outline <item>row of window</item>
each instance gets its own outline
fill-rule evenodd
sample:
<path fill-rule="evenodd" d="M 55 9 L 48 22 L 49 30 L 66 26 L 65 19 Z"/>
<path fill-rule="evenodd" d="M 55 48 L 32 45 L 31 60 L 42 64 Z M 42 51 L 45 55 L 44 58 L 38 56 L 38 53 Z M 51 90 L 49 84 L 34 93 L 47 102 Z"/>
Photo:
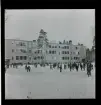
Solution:
<path fill-rule="evenodd" d="M 49 45 L 49 48 L 57 48 L 57 46 L 53 46 Z"/>
<path fill-rule="evenodd" d="M 61 48 L 65 49 L 69 49 L 69 46 L 64 46 Z M 57 48 L 57 46 L 53 46 L 49 45 L 49 48 Z M 60 49 L 60 46 L 59 47 Z"/>
<path fill-rule="evenodd" d="M 37 56 L 39 57 L 34 57 L 34 60 L 36 60 L 39 59 L 37 60 L 44 59 L 44 57 L 42 56 Z"/>
<path fill-rule="evenodd" d="M 38 51 L 34 52 L 36 54 L 42 53 L 42 50 L 36 50 Z"/>
<path fill-rule="evenodd" d="M 69 49 L 69 46 L 64 46 L 61 48 L 65 49 Z"/>
<path fill-rule="evenodd" d="M 62 60 L 69 60 L 69 57 L 62 57 Z M 78 60 L 80 58 L 78 57 L 74 57 L 74 60 Z M 71 59 L 72 60 L 73 60 L 72 56 Z"/>
<path fill-rule="evenodd" d="M 69 60 L 69 57 L 62 57 L 62 60 Z"/>
<path fill-rule="evenodd" d="M 27 53 L 27 51 L 23 49 L 20 49 L 19 51 L 23 53 Z M 14 49 L 12 49 L 12 52 L 14 52 Z M 31 53 L 31 50 L 29 50 L 29 53 Z M 17 48 L 16 52 L 18 52 L 18 50 Z"/>
<path fill-rule="evenodd" d="M 19 42 L 19 43 L 15 45 L 19 46 L 25 46 L 27 45 L 23 42 Z"/>
<path fill-rule="evenodd" d="M 27 56 L 16 56 L 16 60 L 27 60 Z M 39 57 L 34 57 L 34 60 L 36 60 L 39 59 L 37 60 L 44 59 L 44 57 L 42 56 L 37 56 Z M 62 60 L 69 60 L 69 57 L 62 57 Z M 78 57 L 74 57 L 74 60 L 78 60 L 80 58 Z M 14 59 L 12 56 L 12 61 Z M 71 61 L 73 59 L 71 56 Z"/>
<path fill-rule="evenodd" d="M 16 56 L 16 60 L 27 60 L 27 56 Z"/>
<path fill-rule="evenodd" d="M 62 54 L 69 54 L 69 51 L 62 51 Z"/>
<path fill-rule="evenodd" d="M 49 54 L 56 54 L 56 51 L 49 51 Z M 47 51 L 46 52 L 47 54 Z"/>

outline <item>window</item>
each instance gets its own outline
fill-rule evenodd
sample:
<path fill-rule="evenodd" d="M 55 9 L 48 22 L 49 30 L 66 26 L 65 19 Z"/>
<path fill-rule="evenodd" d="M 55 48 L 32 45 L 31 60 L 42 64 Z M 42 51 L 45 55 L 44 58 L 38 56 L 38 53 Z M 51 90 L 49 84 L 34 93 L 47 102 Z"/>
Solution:
<path fill-rule="evenodd" d="M 12 49 L 12 52 L 14 52 L 14 49 Z"/>
<path fill-rule="evenodd" d="M 78 51 L 78 56 L 80 54 Z"/>
<path fill-rule="evenodd" d="M 68 59 L 69 61 L 69 56 Z"/>
<path fill-rule="evenodd" d="M 29 53 L 31 53 L 31 50 L 29 50 Z"/>
<path fill-rule="evenodd" d="M 76 46 L 76 51 L 78 49 Z"/>
<path fill-rule="evenodd" d="M 42 50 L 40 50 L 40 53 L 42 53 Z"/>
<path fill-rule="evenodd" d="M 12 57 L 12 60 L 14 60 L 14 57 Z"/>
<path fill-rule="evenodd" d="M 62 60 L 64 60 L 64 57 L 62 57 Z"/>
<path fill-rule="evenodd" d="M 37 52 L 39 55 L 39 50 Z"/>
<path fill-rule="evenodd" d="M 54 48 L 54 46 L 51 47 Z"/>
<path fill-rule="evenodd" d="M 57 46 L 54 47 L 57 48 Z"/>
<path fill-rule="evenodd" d="M 28 57 L 24 56 L 24 60 L 28 59 L 26 58 Z"/>
<path fill-rule="evenodd" d="M 49 48 L 51 48 L 51 45 L 49 45 Z"/>
<path fill-rule="evenodd" d="M 60 49 L 60 46 L 59 47 Z"/>
<path fill-rule="evenodd" d="M 67 54 L 69 54 L 69 51 L 67 51 Z"/>
<path fill-rule="evenodd" d="M 54 51 L 52 51 L 52 54 L 54 54 Z"/>
<path fill-rule="evenodd" d="M 51 54 L 51 51 L 49 51 L 49 54 Z"/>
<path fill-rule="evenodd" d="M 23 58 L 24 57 L 20 56 L 20 60 L 23 60 Z"/>
<path fill-rule="evenodd" d="M 19 60 L 19 56 L 16 56 L 16 60 Z"/>
<path fill-rule="evenodd" d="M 62 54 L 64 54 L 64 51 L 62 51 Z"/>
<path fill-rule="evenodd" d="M 34 60 L 36 60 L 36 57 L 34 57 Z"/>
<path fill-rule="evenodd" d="M 74 59 L 75 61 L 75 56 Z"/>
<path fill-rule="evenodd" d="M 43 55 L 42 58 L 43 59 L 44 59 Z"/>
<path fill-rule="evenodd" d="M 67 49 L 69 49 L 69 46 L 67 46 Z"/>
<path fill-rule="evenodd" d="M 39 38 L 43 38 L 43 36 L 39 36 Z"/>
<path fill-rule="evenodd" d="M 40 59 L 40 56 L 38 56 L 38 59 Z"/>

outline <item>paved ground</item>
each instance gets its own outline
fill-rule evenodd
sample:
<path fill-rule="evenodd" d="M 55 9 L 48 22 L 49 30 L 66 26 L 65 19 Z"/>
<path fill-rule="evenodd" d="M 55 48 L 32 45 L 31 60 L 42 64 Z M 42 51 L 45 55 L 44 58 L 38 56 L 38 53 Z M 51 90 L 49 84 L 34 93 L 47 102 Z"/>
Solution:
<path fill-rule="evenodd" d="M 56 69 L 54 70 L 50 70 L 49 67 L 44 67 L 46 68 L 41 67 L 35 68 L 32 66 L 31 68 L 31 72 L 27 73 L 24 69 L 24 67 L 19 67 L 19 69 L 14 69 L 12 68 L 8 69 L 8 70 L 5 75 L 5 98 L 8 99 L 26 99 L 29 94 L 30 99 L 31 98 L 36 99 L 48 99 L 53 98 L 57 99 L 62 98 L 95 98 L 95 68 L 92 72 L 92 76 L 90 77 L 87 76 L 86 71 L 81 71 L 80 68 L 78 72 L 76 72 L 76 70 L 70 72 L 69 69 L 65 70 L 62 71 L 62 73 L 58 72 L 60 71 Z M 31 94 L 28 93 L 31 92 Z"/>

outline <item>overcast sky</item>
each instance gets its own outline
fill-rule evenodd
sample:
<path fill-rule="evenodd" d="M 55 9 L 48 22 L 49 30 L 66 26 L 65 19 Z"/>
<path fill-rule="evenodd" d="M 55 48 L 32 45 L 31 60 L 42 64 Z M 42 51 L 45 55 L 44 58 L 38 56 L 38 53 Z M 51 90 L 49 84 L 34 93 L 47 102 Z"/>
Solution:
<path fill-rule="evenodd" d="M 50 9 L 52 10 L 48 10 L 44 9 L 46 10 L 7 10 L 7 13 L 8 19 L 5 25 L 5 38 L 7 39 L 18 38 L 24 40 L 34 40 L 38 38 L 40 30 L 43 29 L 44 29 L 45 32 L 47 32 L 47 36 L 50 41 L 54 40 L 59 41 L 63 41 L 64 39 L 68 41 L 68 40 L 72 40 L 73 44 L 77 44 L 79 42 L 83 44 L 89 48 L 91 48 L 92 44 L 92 39 L 93 37 L 92 32 L 92 28 L 90 27 L 95 27 L 95 11 L 94 9 L 84 10 L 85 9 L 81 10 L 80 9 L 78 10 L 74 9 L 64 10 L 65 9 L 56 10 Z"/>

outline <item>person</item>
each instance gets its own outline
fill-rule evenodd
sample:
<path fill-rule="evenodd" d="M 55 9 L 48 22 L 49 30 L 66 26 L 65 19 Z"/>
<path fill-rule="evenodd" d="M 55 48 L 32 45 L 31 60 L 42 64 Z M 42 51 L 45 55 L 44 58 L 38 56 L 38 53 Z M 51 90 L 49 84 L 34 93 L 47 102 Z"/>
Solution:
<path fill-rule="evenodd" d="M 76 63 L 75 68 L 76 66 L 76 70 L 78 73 L 78 65 Z"/>
<path fill-rule="evenodd" d="M 60 72 L 62 72 L 62 65 L 60 65 Z"/>
<path fill-rule="evenodd" d="M 50 69 L 52 69 L 52 64 L 50 64 Z"/>
<path fill-rule="evenodd" d="M 31 68 L 29 65 L 28 67 L 29 73 L 31 69 Z"/>
<path fill-rule="evenodd" d="M 64 64 L 64 69 L 66 69 L 66 64 Z"/>
<path fill-rule="evenodd" d="M 83 66 L 85 72 L 85 63 L 83 63 Z"/>
<path fill-rule="evenodd" d="M 93 71 L 93 64 L 91 64 L 91 68 Z"/>
<path fill-rule="evenodd" d="M 72 66 L 70 62 L 70 66 L 69 67 L 71 72 Z"/>
<path fill-rule="evenodd" d="M 16 68 L 18 68 L 17 62 L 16 64 Z"/>
<path fill-rule="evenodd" d="M 80 62 L 80 66 L 82 72 L 82 64 Z"/>
<path fill-rule="evenodd" d="M 68 62 L 68 67 L 69 69 L 70 65 Z"/>
<path fill-rule="evenodd" d="M 88 77 L 91 76 L 91 67 L 92 67 L 90 62 L 88 62 L 87 67 L 87 73 Z"/>
<path fill-rule="evenodd" d="M 71 67 L 73 71 L 74 69 L 74 64 L 72 62 Z"/>
<path fill-rule="evenodd" d="M 25 70 L 27 70 L 27 63 L 25 66 Z"/>
<path fill-rule="evenodd" d="M 59 69 L 59 62 L 57 65 L 57 69 Z"/>

